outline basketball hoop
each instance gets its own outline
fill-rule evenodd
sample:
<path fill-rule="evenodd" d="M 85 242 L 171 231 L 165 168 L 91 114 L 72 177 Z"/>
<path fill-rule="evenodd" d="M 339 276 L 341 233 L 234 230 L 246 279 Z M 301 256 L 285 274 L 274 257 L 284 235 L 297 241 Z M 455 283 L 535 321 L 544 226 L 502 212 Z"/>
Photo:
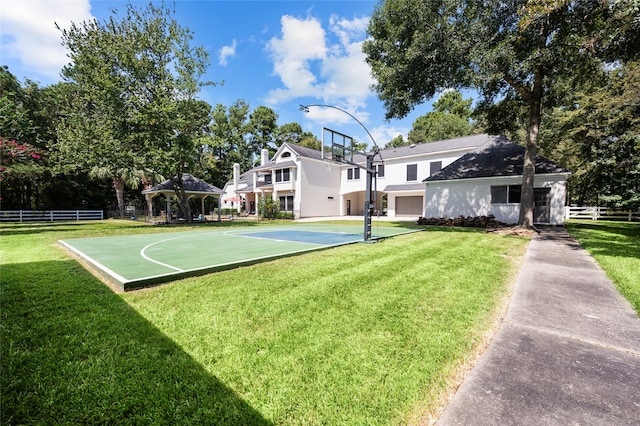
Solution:
<path fill-rule="evenodd" d="M 364 154 L 366 157 L 366 167 L 353 162 L 354 144 L 354 139 L 339 132 L 328 129 L 331 133 L 331 140 L 327 154 L 330 160 L 350 164 L 365 170 L 367 175 L 366 180 L 366 199 L 364 209 L 364 242 L 371 242 L 371 219 L 374 212 L 376 194 L 372 192 L 377 189 L 377 171 L 374 167 L 374 158 L 380 155 L 380 161 L 383 162 L 379 148 L 370 132 L 356 117 L 347 111 L 336 106 L 320 104 L 312 104 L 308 105 L 300 105 L 300 111 L 307 113 L 310 107 L 323 107 L 336 109 L 348 115 L 356 121 L 366 132 L 373 143 L 375 149 L 370 153 Z M 324 138 L 325 129 L 323 126 L 323 147 L 322 151 L 324 159 L 326 145 Z M 334 140 L 334 136 L 337 136 L 337 140 Z M 349 145 L 347 148 L 347 141 L 349 141 Z"/>

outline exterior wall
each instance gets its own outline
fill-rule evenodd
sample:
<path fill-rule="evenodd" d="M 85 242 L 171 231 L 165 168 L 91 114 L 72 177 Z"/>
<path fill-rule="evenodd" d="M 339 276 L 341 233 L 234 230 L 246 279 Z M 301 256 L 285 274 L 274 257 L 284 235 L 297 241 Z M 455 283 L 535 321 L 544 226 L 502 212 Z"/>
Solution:
<path fill-rule="evenodd" d="M 356 168 L 358 167 L 351 165 L 345 164 L 343 165 L 337 165 L 337 167 L 341 167 L 340 178 L 340 194 L 347 194 L 355 192 L 365 192 L 366 188 L 366 178 L 367 174 L 365 169 L 359 169 L 360 177 L 357 179 L 348 180 L 348 170 Z"/>
<path fill-rule="evenodd" d="M 567 197 L 566 188 L 566 177 L 557 177 L 537 176 L 535 180 L 534 187 L 539 188 L 550 188 L 550 224 L 557 225 L 563 225 L 565 217 L 564 212 Z"/>
<path fill-rule="evenodd" d="M 296 189 L 294 201 L 295 214 L 296 218 L 320 216 L 336 216 L 341 215 L 341 205 L 340 188 L 341 166 L 327 162 L 301 157 L 295 161 L 299 162 L 296 184 Z"/>
<path fill-rule="evenodd" d="M 353 215 L 360 216 L 364 215 L 365 199 L 365 191 L 363 191 L 344 194 L 342 196 L 342 207 L 341 216 Z M 350 206 L 350 212 L 349 209 L 349 204 Z"/>
<path fill-rule="evenodd" d="M 426 184 L 424 217 L 486 216 L 491 214 L 495 216 L 497 220 L 507 223 L 517 223 L 519 218 L 520 203 L 511 203 L 491 204 L 491 185 L 521 185 L 522 177 L 474 179 L 455 181 L 430 182 Z M 550 217 L 549 224 L 558 225 L 565 223 L 563 216 L 566 192 L 566 175 L 537 175 L 534 185 L 535 188 L 550 188 Z"/>
<path fill-rule="evenodd" d="M 296 167 L 289 167 L 289 177 L 290 175 L 289 181 L 276 182 L 275 172 L 272 173 L 272 177 L 273 191 L 278 194 L 282 192 L 288 192 L 296 190 L 296 183 L 297 179 L 298 171 Z"/>
<path fill-rule="evenodd" d="M 388 185 L 396 185 L 420 183 L 424 179 L 430 176 L 431 163 L 440 161 L 442 169 L 455 161 L 468 151 L 462 151 L 450 152 L 443 154 L 436 154 L 422 155 L 386 160 L 384 164 L 385 172 L 385 176 L 378 179 L 378 188 L 384 188 Z M 388 192 L 387 199 L 387 211 L 386 213 L 389 218 L 400 218 L 413 217 L 416 215 L 405 215 L 397 213 L 396 202 L 397 197 L 418 196 L 424 196 L 424 190 L 417 191 L 398 191 Z M 417 180 L 413 181 L 407 181 L 407 164 L 417 164 Z"/>
<path fill-rule="evenodd" d="M 276 198 L 282 195 L 294 195 L 294 213 L 296 218 L 318 216 L 340 216 L 347 215 L 347 200 L 350 200 L 351 215 L 363 215 L 366 186 L 366 170 L 360 169 L 359 179 L 348 179 L 348 170 L 357 167 L 353 165 L 335 163 L 299 156 L 290 150 L 288 146 L 283 146 L 276 157 L 272 161 L 272 184 L 265 188 L 257 179 L 258 175 L 266 174 L 268 170 L 253 171 L 253 193 L 244 194 L 249 209 L 251 201 L 255 201 L 256 208 L 260 198 L 264 196 L 272 196 Z M 384 160 L 384 176 L 377 179 L 376 210 L 382 211 L 382 190 L 389 185 L 417 184 L 430 175 L 431 162 L 440 161 L 442 169 L 469 151 L 460 149 L 443 152 L 409 155 Z M 408 196 L 424 196 L 424 190 L 410 191 L 387 192 L 387 216 L 396 217 L 395 204 L 395 197 Z M 236 189 L 233 181 L 229 181 L 225 187 L 222 199 L 234 197 L 237 191 L 241 191 L 248 185 L 240 183 Z M 290 182 L 276 182 L 274 169 L 290 167 Z M 417 164 L 416 180 L 407 181 L 407 164 Z M 231 203 L 223 203 L 223 207 L 231 207 Z M 268 159 L 262 155 L 263 166 Z M 232 203 L 235 208 L 238 203 Z"/>
<path fill-rule="evenodd" d="M 385 176 L 378 179 L 378 187 L 383 188 L 387 185 L 393 185 L 411 183 L 418 183 L 430 176 L 430 164 L 433 162 L 441 161 L 441 167 L 444 168 L 468 152 L 469 151 L 450 152 L 442 154 L 428 154 L 409 157 L 395 158 L 384 161 Z M 417 164 L 417 179 L 414 181 L 407 181 L 407 164 Z"/>

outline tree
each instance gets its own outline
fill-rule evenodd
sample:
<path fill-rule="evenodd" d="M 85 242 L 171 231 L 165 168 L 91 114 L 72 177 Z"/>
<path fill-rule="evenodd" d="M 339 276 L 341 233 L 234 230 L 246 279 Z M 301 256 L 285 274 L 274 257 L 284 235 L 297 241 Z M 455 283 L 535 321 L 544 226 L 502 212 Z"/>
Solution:
<path fill-rule="evenodd" d="M 310 132 L 305 132 L 301 138 L 296 142 L 297 145 L 320 151 L 322 150 L 322 142 L 318 139 Z"/>
<path fill-rule="evenodd" d="M 29 166 L 41 160 L 43 156 L 43 151 L 29 144 L 23 143 L 21 144 L 14 140 L 8 140 L 0 135 L 0 182 L 13 175 L 24 175 L 29 173 Z"/>
<path fill-rule="evenodd" d="M 473 101 L 471 98 L 467 99 L 463 99 L 462 94 L 457 90 L 448 90 L 435 102 L 433 103 L 434 111 L 453 114 L 468 121 L 471 119 L 472 113 L 471 105 Z"/>
<path fill-rule="evenodd" d="M 434 110 L 416 119 L 411 130 L 408 135 L 408 144 L 415 144 L 435 141 L 470 135 L 474 132 L 471 122 L 472 111 L 471 109 L 472 99 L 463 100 L 462 95 L 458 90 L 451 90 L 445 92 L 437 101 L 433 103 Z"/>
<path fill-rule="evenodd" d="M 365 41 L 363 48 L 377 83 L 375 88 L 385 105 L 387 118 L 403 117 L 416 105 L 432 97 L 439 91 L 446 89 L 474 88 L 479 90 L 485 104 L 493 104 L 498 98 L 523 105 L 526 112 L 526 136 L 521 205 L 519 224 L 529 226 L 533 224 L 533 185 L 537 143 L 543 105 L 554 104 L 550 90 L 559 79 L 573 80 L 578 84 L 598 70 L 601 62 L 596 60 L 597 50 L 593 46 L 603 46 L 610 18 L 632 6 L 625 0 L 609 3 L 574 0 L 552 1 L 543 0 L 533 1 L 517 0 L 506 2 L 494 0 L 469 1 L 446 0 L 439 2 L 420 0 L 387 0 L 378 4 L 369 23 L 370 40 Z M 618 19 L 626 23 L 635 16 L 624 15 Z M 626 44 L 630 38 L 615 36 Z M 614 49 L 602 48 L 609 53 Z"/>
<path fill-rule="evenodd" d="M 212 144 L 210 148 L 214 156 L 216 165 L 219 171 L 219 181 L 211 182 L 221 187 L 232 177 L 234 163 L 239 163 L 242 171 L 249 170 L 253 164 L 253 160 L 245 142 L 246 127 L 249 114 L 249 104 L 243 100 L 237 100 L 234 104 L 228 107 L 228 108 L 221 104 L 216 105 L 212 113 L 212 122 L 210 126 L 211 140 Z"/>
<path fill-rule="evenodd" d="M 36 83 L 26 80 L 24 88 L 6 66 L 0 68 L 0 150 L 2 155 L 0 169 L 0 181 L 2 181 L 2 200 L 5 208 L 29 209 L 43 209 L 45 205 L 44 195 L 51 176 L 46 166 L 48 157 L 46 150 L 47 140 L 53 137 L 54 109 L 47 108 L 48 98 L 46 91 L 40 89 Z"/>
<path fill-rule="evenodd" d="M 606 72 L 606 84 L 592 86 L 587 90 L 575 93 L 566 99 L 565 106 L 555 108 L 546 119 L 546 128 L 541 134 L 541 148 L 546 156 L 561 161 L 572 169 L 570 190 L 573 200 L 581 204 L 606 206 L 624 210 L 640 209 L 640 62 L 634 61 Z"/>
<path fill-rule="evenodd" d="M 292 123 L 287 123 L 278 127 L 275 138 L 275 143 L 277 147 L 279 147 L 286 142 L 308 147 L 313 149 L 320 150 L 321 148 L 321 142 L 310 132 L 303 131 L 302 126 L 296 122 L 290 122 Z"/>
<path fill-rule="evenodd" d="M 275 138 L 278 127 L 277 122 L 278 116 L 271 108 L 264 106 L 259 106 L 250 114 L 247 129 L 247 136 L 252 156 L 258 158 L 262 149 L 269 149 L 271 154 L 275 153 Z"/>
<path fill-rule="evenodd" d="M 277 219 L 280 211 L 280 205 L 278 201 L 268 194 L 267 196 L 262 196 L 258 204 L 258 210 L 262 219 Z"/>
<path fill-rule="evenodd" d="M 418 118 L 413 124 L 413 128 L 408 134 L 408 140 L 410 144 L 417 144 L 449 139 L 462 136 L 466 136 L 472 133 L 472 128 L 469 122 L 463 118 L 447 112 L 432 111 Z"/>
<path fill-rule="evenodd" d="M 71 63 L 63 69 L 63 76 L 77 87 L 76 108 L 62 126 L 57 150 L 68 166 L 86 168 L 97 177 L 110 176 L 113 181 L 121 217 L 124 211 L 122 192 L 126 183 L 137 187 L 141 179 L 165 175 L 173 178 L 174 189 L 185 218 L 191 220 L 190 208 L 182 187 L 182 174 L 197 158 L 194 141 L 208 121 L 208 108 L 194 98 L 202 85 L 200 79 L 208 64 L 208 57 L 204 48 L 191 46 L 192 33 L 178 24 L 174 17 L 175 13 L 163 5 L 157 6 L 150 4 L 140 11 L 129 3 L 124 17 L 119 18 L 115 9 L 113 16 L 101 23 L 95 20 L 72 25 L 69 29 L 62 31 L 63 44 L 69 48 Z"/>
<path fill-rule="evenodd" d="M 406 146 L 410 144 L 410 142 L 406 141 L 405 142 L 402 134 L 400 134 L 393 139 L 384 146 L 385 149 L 400 147 L 402 146 Z"/>

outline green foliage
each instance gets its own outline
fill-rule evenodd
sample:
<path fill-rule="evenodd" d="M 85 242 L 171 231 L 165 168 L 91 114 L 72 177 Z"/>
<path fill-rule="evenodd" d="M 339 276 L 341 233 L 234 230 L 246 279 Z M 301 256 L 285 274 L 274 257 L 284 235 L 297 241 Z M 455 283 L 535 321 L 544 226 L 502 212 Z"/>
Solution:
<path fill-rule="evenodd" d="M 280 211 L 277 216 L 277 219 L 287 220 L 291 220 L 295 219 L 295 215 L 294 212 Z"/>
<path fill-rule="evenodd" d="M 278 127 L 275 138 L 275 142 L 277 147 L 281 146 L 285 142 L 291 143 L 310 148 L 318 150 L 321 150 L 321 142 L 310 132 L 303 131 L 303 130 L 300 124 L 296 122 L 284 124 Z"/>
<path fill-rule="evenodd" d="M 526 240 L 480 233 L 433 230 L 392 238 L 373 245 L 357 244 L 183 280 L 144 291 L 115 295 L 55 244 L 61 239 L 173 231 L 126 221 L 105 221 L 101 223 L 2 225 L 0 344 L 0 422 L 7 424 L 290 424 L 408 424 L 410 416 L 440 403 L 434 396 L 446 389 L 449 375 L 476 350 L 506 294 L 514 268 L 509 258 L 523 255 Z"/>
<path fill-rule="evenodd" d="M 557 80 L 571 81 L 576 85 L 589 80 L 599 69 L 598 46 L 611 53 L 618 49 L 608 49 L 604 40 L 616 30 L 605 30 L 611 22 L 630 23 L 623 32 L 632 38 L 612 37 L 637 51 L 639 44 L 628 44 L 629 40 L 637 38 L 637 11 L 616 16 L 616 12 L 630 4 L 626 1 L 614 2 L 532 2 L 521 0 L 506 3 L 498 0 L 460 2 L 453 0 L 434 2 L 423 0 L 387 0 L 378 4 L 369 24 L 370 39 L 364 42 L 363 48 L 377 83 L 375 88 L 384 104 L 387 118 L 406 116 L 412 108 L 445 89 L 468 87 L 478 89 L 485 105 L 492 105 L 495 100 L 506 99 L 516 101 L 524 106 L 526 137 L 520 224 L 531 225 L 533 220 L 533 186 L 535 157 L 543 104 L 554 99 L 548 95 Z M 487 115 L 486 119 L 490 122 L 493 116 Z"/>
<path fill-rule="evenodd" d="M 0 137 L 0 182 L 8 176 L 17 172 L 20 168 L 22 166 L 34 163 L 42 159 L 43 151 L 29 144 L 23 143 L 22 145 L 14 140 L 9 140 L 1 136 Z"/>
<path fill-rule="evenodd" d="M 472 128 L 468 120 L 451 113 L 447 112 L 432 111 L 416 119 L 411 130 L 408 135 L 408 141 L 415 144 L 449 139 L 462 136 L 466 136 L 472 133 Z"/>
<path fill-rule="evenodd" d="M 410 144 L 410 142 L 408 141 L 404 141 L 403 135 L 401 134 L 400 134 L 393 139 L 384 146 L 385 149 L 397 147 L 406 146 Z"/>
<path fill-rule="evenodd" d="M 260 215 L 262 219 L 278 219 L 280 211 L 280 204 L 277 200 L 270 196 L 265 196 L 260 199 L 258 206 L 258 210 Z"/>
<path fill-rule="evenodd" d="M 260 106 L 251 112 L 249 104 L 243 100 L 238 100 L 228 108 L 219 103 L 213 110 L 210 136 L 206 141 L 202 151 L 203 163 L 208 163 L 211 168 L 211 183 L 221 187 L 232 177 L 234 163 L 240 164 L 241 172 L 245 172 L 255 166 L 259 158 L 262 149 L 268 149 L 271 157 L 282 143 L 287 142 L 319 150 L 321 149 L 321 142 L 314 137 L 312 133 L 303 131 L 299 123 L 287 123 L 281 126 L 277 125 L 278 115 L 271 109 L 265 106 Z"/>
<path fill-rule="evenodd" d="M 309 132 L 305 132 L 297 142 L 296 144 L 300 146 L 310 148 L 318 151 L 322 151 L 322 142 Z"/>
<path fill-rule="evenodd" d="M 245 136 L 250 106 L 243 100 L 238 100 L 233 104 L 228 107 L 228 108 L 221 104 L 216 105 L 213 109 L 210 130 L 211 137 L 210 144 L 206 149 L 206 152 L 215 159 L 218 171 L 218 175 L 216 180 L 210 182 L 222 188 L 225 182 L 232 178 L 233 168 L 233 163 L 239 163 L 241 167 L 241 171 L 245 171 L 252 167 L 253 160 L 245 143 Z"/>
<path fill-rule="evenodd" d="M 52 187 L 53 181 L 49 167 L 49 154 L 46 148 L 49 142 L 55 139 L 55 125 L 59 110 L 52 107 L 54 97 L 51 90 L 42 90 L 33 82 L 27 80 L 24 86 L 4 66 L 0 68 L 0 161 L 0 179 L 2 183 L 2 209 L 42 209 L 48 206 L 45 194 Z"/>
<path fill-rule="evenodd" d="M 132 176 L 177 176 L 178 182 L 196 157 L 195 140 L 204 133 L 209 122 L 209 105 L 194 98 L 203 83 L 199 81 L 209 62 L 205 49 L 191 47 L 192 33 L 178 24 L 172 11 L 163 5 L 157 6 L 150 4 L 142 11 L 128 3 L 125 17 L 119 17 L 115 11 L 113 16 L 102 22 L 90 21 L 72 25 L 68 30 L 62 30 L 62 42 L 69 50 L 70 64 L 63 69 L 64 78 L 75 84 L 74 108 L 60 130 L 60 139 L 56 147 L 60 159 L 71 166 L 100 175 L 110 174 L 116 188 L 119 210 L 123 209 L 122 189 L 124 182 L 137 186 L 141 179 L 128 182 Z M 185 217 L 191 218 L 186 198 L 179 182 L 174 187 Z"/>
<path fill-rule="evenodd" d="M 449 113 L 468 120 L 471 118 L 472 114 L 471 106 L 473 101 L 471 98 L 465 100 L 460 92 L 456 90 L 449 90 L 444 92 L 437 101 L 433 103 L 434 111 L 438 112 Z"/>
<path fill-rule="evenodd" d="M 271 108 L 264 106 L 259 106 L 249 115 L 248 130 L 248 143 L 250 144 L 252 153 L 254 157 L 259 157 L 261 149 L 269 149 L 271 154 L 275 154 L 275 137 L 277 133 L 277 120 L 278 116 Z"/>
<path fill-rule="evenodd" d="M 416 119 L 411 130 L 408 135 L 408 144 L 415 144 L 442 140 L 469 135 L 473 133 L 473 128 L 471 122 L 472 111 L 471 109 L 472 99 L 463 100 L 462 95 L 458 90 L 448 90 L 433 104 L 434 110 Z"/>
<path fill-rule="evenodd" d="M 541 134 L 543 152 L 549 157 L 567 165 L 573 173 L 571 179 L 571 201 L 583 205 L 595 205 L 612 207 L 623 210 L 640 208 L 640 62 L 630 62 L 607 72 L 604 84 L 590 87 L 583 91 L 574 93 L 565 99 L 566 106 L 554 109 L 545 122 L 547 129 Z"/>
<path fill-rule="evenodd" d="M 631 304 L 639 315 L 640 313 L 640 281 L 638 272 L 640 268 L 640 224 L 627 222 L 593 221 L 571 221 L 566 224 L 567 229 L 596 260 L 623 295 Z"/>

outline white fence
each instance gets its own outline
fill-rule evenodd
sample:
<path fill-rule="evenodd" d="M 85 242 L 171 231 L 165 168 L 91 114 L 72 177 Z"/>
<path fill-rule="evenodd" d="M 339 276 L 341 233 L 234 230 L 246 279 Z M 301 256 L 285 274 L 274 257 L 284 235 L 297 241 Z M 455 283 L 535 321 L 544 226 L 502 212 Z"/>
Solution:
<path fill-rule="evenodd" d="M 567 206 L 565 209 L 565 219 L 599 220 L 637 221 L 640 221 L 640 210 L 632 211 L 616 211 L 616 210 L 604 207 L 571 207 Z"/>
<path fill-rule="evenodd" d="M 0 222 L 14 222 L 37 221 L 68 221 L 91 220 L 101 220 L 104 218 L 102 210 L 48 210 L 44 211 L 24 210 L 4 210 L 0 212 Z"/>

